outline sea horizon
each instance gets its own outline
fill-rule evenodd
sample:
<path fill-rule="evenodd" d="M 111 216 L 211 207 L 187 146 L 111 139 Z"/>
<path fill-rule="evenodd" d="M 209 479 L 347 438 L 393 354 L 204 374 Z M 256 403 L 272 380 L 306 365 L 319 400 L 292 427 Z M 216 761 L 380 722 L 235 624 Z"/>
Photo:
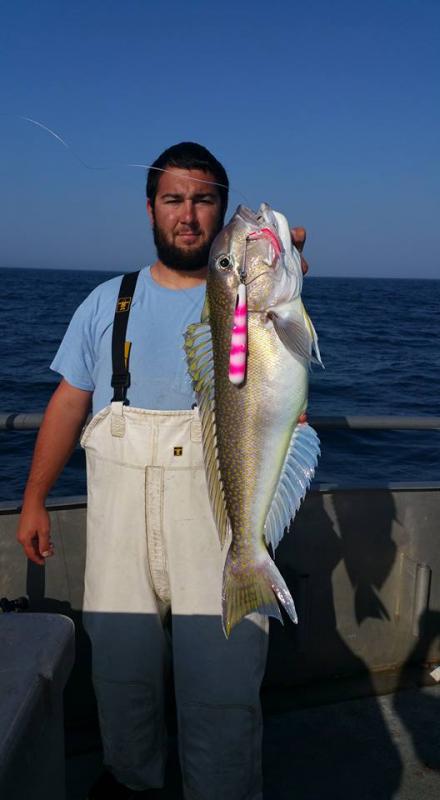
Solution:
<path fill-rule="evenodd" d="M 413 281 L 440 282 L 440 277 L 431 277 L 388 276 L 386 275 L 376 276 L 350 275 L 338 275 L 334 274 L 330 275 L 314 275 L 312 267 L 306 275 L 307 282 L 311 279 L 350 280 L 375 281 Z M 115 270 L 106 268 L 66 267 L 37 267 L 0 265 L 0 270 L 16 271 L 72 272 L 79 273 L 101 273 L 118 275 L 126 272 L 135 271 L 135 266 L 124 269 Z M 146 263 L 136 269 L 141 269 L 149 265 Z"/>

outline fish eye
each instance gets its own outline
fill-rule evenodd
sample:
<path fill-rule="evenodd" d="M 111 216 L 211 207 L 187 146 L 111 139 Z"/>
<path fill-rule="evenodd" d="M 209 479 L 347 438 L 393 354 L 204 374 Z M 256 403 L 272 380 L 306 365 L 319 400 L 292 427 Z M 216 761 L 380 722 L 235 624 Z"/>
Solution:
<path fill-rule="evenodd" d="M 217 264 L 221 269 L 225 270 L 229 270 L 233 268 L 233 260 L 231 256 L 226 254 L 221 254 L 217 259 Z"/>

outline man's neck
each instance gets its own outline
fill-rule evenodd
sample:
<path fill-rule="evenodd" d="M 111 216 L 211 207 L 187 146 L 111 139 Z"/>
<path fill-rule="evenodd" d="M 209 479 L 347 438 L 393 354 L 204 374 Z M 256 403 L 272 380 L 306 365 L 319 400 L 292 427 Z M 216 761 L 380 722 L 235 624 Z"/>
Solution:
<path fill-rule="evenodd" d="M 154 280 L 160 285 L 166 288 L 178 290 L 193 288 L 201 284 L 206 282 L 208 268 L 205 267 L 199 270 L 191 271 L 175 270 L 165 265 L 158 259 L 151 268 L 151 274 Z"/>

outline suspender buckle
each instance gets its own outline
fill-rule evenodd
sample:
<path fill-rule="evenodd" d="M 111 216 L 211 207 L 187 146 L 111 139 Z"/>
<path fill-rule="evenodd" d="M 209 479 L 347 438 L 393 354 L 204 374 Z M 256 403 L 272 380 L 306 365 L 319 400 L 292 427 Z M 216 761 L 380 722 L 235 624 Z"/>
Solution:
<path fill-rule="evenodd" d="M 127 390 L 130 385 L 130 374 L 128 370 L 123 373 L 113 373 L 111 381 L 111 385 L 114 390 L 114 394 L 111 402 L 124 402 L 126 405 L 128 401 L 126 399 Z"/>

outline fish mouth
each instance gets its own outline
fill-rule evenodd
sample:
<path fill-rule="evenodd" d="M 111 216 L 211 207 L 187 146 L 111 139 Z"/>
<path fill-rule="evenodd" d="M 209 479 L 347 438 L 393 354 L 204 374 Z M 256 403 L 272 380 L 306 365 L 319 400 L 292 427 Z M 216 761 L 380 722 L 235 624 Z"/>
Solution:
<path fill-rule="evenodd" d="M 258 228 L 260 226 L 261 218 L 258 214 L 248 207 L 243 205 L 239 205 L 236 211 L 234 216 L 238 217 L 247 225 Z"/>
<path fill-rule="evenodd" d="M 273 264 L 281 257 L 284 250 L 281 242 L 277 234 L 270 227 L 264 227 L 249 233 L 246 237 L 246 246 L 249 241 L 262 240 L 268 241 L 274 253 L 274 258 L 271 265 L 267 264 L 267 269 L 264 269 L 252 278 L 247 280 L 246 259 L 246 250 L 245 253 L 245 260 L 241 274 L 241 280 L 247 286 L 266 274 L 272 273 L 274 276 L 274 271 Z"/>
<path fill-rule="evenodd" d="M 267 239 L 272 245 L 278 257 L 284 249 L 277 231 L 273 227 L 271 216 L 273 217 L 273 213 L 268 205 L 263 203 L 257 213 L 242 204 L 237 208 L 236 215 L 246 226 L 250 226 L 254 229 L 249 232 L 246 237 L 247 241 L 259 239 Z"/>
<path fill-rule="evenodd" d="M 273 212 L 268 204 L 262 203 L 257 212 L 244 205 L 239 205 L 231 221 L 238 219 L 245 228 L 245 249 L 243 262 L 239 271 L 239 276 L 240 282 L 248 286 L 263 276 L 274 272 L 273 271 L 274 262 L 280 258 L 285 251 L 276 226 L 276 221 Z M 264 240 L 268 242 L 273 253 L 273 257 L 271 263 L 265 262 L 268 267 L 251 278 L 248 277 L 246 261 L 247 259 L 247 243 L 257 240 Z"/>
<path fill-rule="evenodd" d="M 278 236 L 271 228 L 267 227 L 263 227 L 256 231 L 249 233 L 247 237 L 247 241 L 252 241 L 262 239 L 269 241 L 273 248 L 277 257 L 279 257 L 283 251 L 282 245 L 280 240 Z"/>

